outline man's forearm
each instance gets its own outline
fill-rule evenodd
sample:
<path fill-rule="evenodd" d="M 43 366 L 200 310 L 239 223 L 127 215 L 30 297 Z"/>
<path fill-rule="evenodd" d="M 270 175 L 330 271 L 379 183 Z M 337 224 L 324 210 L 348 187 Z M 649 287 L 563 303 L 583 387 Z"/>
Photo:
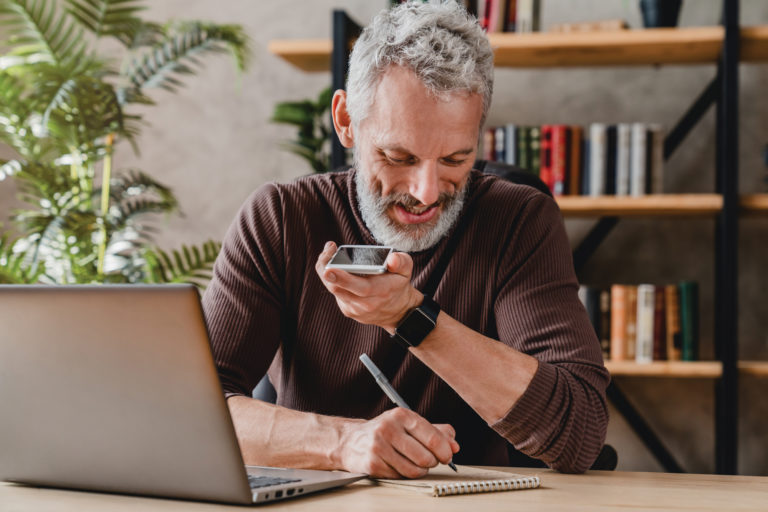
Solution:
<path fill-rule="evenodd" d="M 441 311 L 436 327 L 418 347 L 411 349 L 413 353 L 435 372 L 449 385 L 489 424 L 495 423 L 504 416 L 526 390 L 538 368 L 538 361 L 531 356 L 522 353 L 504 344 L 486 337 L 468 328 L 445 313 Z"/>
<path fill-rule="evenodd" d="M 345 427 L 351 422 L 361 422 L 362 420 L 339 418 L 292 410 L 243 396 L 233 396 L 227 400 L 245 464 L 286 467 L 296 467 L 312 469 L 341 469 L 340 454 L 338 450 Z"/>

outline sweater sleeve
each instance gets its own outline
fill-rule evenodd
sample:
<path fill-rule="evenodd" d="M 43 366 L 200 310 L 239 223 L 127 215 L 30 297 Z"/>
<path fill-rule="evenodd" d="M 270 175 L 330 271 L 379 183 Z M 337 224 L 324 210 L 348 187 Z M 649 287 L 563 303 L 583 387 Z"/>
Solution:
<path fill-rule="evenodd" d="M 285 272 L 282 230 L 282 209 L 279 190 L 270 184 L 261 187 L 253 193 L 241 208 L 226 234 L 221 251 L 214 265 L 213 277 L 204 294 L 202 302 L 215 363 L 226 396 L 250 394 L 271 363 L 279 344 L 280 323 L 283 299 L 283 277 Z"/>
<path fill-rule="evenodd" d="M 539 367 L 527 389 L 504 417 L 491 426 L 519 450 L 546 463 L 554 469 L 565 472 L 582 472 L 588 469 L 597 457 L 604 442 L 608 419 L 605 391 L 609 381 L 609 375 L 603 364 L 599 342 L 584 308 L 578 298 L 578 285 L 573 267 L 571 250 L 560 213 L 554 200 L 538 193 L 523 207 L 514 224 L 497 278 L 498 297 L 494 308 L 500 340 L 538 359 Z"/>

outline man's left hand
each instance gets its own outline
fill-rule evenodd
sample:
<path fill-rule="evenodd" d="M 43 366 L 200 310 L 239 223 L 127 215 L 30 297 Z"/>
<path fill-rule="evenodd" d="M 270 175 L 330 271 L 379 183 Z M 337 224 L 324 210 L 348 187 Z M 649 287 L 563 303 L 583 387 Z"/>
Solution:
<path fill-rule="evenodd" d="M 397 325 L 407 312 L 421 304 L 424 296 L 410 284 L 413 262 L 407 253 L 391 252 L 386 262 L 388 272 L 380 275 L 360 276 L 336 269 L 325 269 L 326 265 L 331 259 L 337 248 L 336 243 L 328 242 L 318 258 L 315 268 L 323 284 L 334 296 L 341 311 L 344 315 L 361 323 L 380 326 L 391 334 L 395 332 Z"/>

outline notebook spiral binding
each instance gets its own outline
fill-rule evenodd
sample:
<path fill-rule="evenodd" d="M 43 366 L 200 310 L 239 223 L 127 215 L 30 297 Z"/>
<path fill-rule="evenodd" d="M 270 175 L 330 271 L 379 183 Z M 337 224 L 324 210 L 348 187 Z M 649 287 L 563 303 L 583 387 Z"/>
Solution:
<path fill-rule="evenodd" d="M 504 480 L 481 481 L 471 482 L 460 482 L 449 484 L 436 485 L 434 489 L 434 496 L 440 496 L 500 491 L 537 488 L 540 484 L 540 480 L 538 476 L 519 478 Z"/>

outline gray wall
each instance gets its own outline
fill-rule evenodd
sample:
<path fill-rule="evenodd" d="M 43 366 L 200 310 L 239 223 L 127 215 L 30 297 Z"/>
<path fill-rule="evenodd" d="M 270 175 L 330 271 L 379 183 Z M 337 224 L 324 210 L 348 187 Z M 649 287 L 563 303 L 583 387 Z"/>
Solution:
<path fill-rule="evenodd" d="M 250 71 L 240 77 L 226 58 L 205 58 L 205 67 L 179 94 L 156 94 L 159 105 L 145 111 L 149 123 L 140 140 L 141 156 L 133 155 L 128 147 L 121 148 L 115 161 L 118 168 L 138 167 L 170 185 L 179 197 L 186 217 L 163 221 L 159 244 L 169 247 L 221 238 L 238 207 L 250 191 L 269 180 L 284 181 L 311 172 L 303 161 L 279 148 L 282 141 L 293 136 L 292 129 L 267 122 L 276 102 L 313 97 L 331 81 L 328 73 L 307 74 L 266 52 L 267 43 L 274 38 L 329 38 L 332 8 L 343 7 L 357 21 L 365 23 L 387 2 L 364 0 L 230 0 L 224 3 L 207 0 L 167 0 L 152 3 L 147 16 L 162 22 L 172 17 L 243 23 L 253 40 L 254 52 Z M 669 130 L 714 74 L 714 66 L 523 71 L 504 69 L 497 70 L 496 91 L 489 123 L 541 124 L 639 121 L 660 122 Z M 675 282 L 682 278 L 699 280 L 702 287 L 702 356 L 712 358 L 713 269 L 714 225 L 713 220 L 622 220 L 579 277 L 585 284 L 606 285 L 616 282 Z M 714 383 L 709 380 L 618 378 L 623 389 L 687 471 L 708 472 L 714 471 Z M 765 308 L 768 279 L 760 263 L 766 260 L 767 218 L 743 220 L 740 233 L 740 358 L 768 360 Z M 741 193 L 766 192 L 760 149 L 768 140 L 768 101 L 764 90 L 768 79 L 768 65 L 741 66 L 740 185 Z M 668 192 L 714 192 L 714 116 L 711 112 L 668 164 L 664 186 Z M 745 378 L 741 379 L 739 472 L 768 475 L 768 438 L 763 420 L 768 412 L 768 379 Z M 544 0 L 543 25 L 564 21 L 625 18 L 633 28 L 641 25 L 636 1 Z M 613 410 L 608 439 L 619 450 L 620 470 L 653 470 L 661 469 Z M 720 19 L 718 0 L 688 0 L 683 7 L 680 25 L 712 25 Z M 768 3 L 760 0 L 742 0 L 742 24 L 768 24 Z M 592 222 L 568 220 L 567 225 L 575 244 Z M 7 205 L 13 193 L 7 184 L 0 184 L 0 202 Z"/>

